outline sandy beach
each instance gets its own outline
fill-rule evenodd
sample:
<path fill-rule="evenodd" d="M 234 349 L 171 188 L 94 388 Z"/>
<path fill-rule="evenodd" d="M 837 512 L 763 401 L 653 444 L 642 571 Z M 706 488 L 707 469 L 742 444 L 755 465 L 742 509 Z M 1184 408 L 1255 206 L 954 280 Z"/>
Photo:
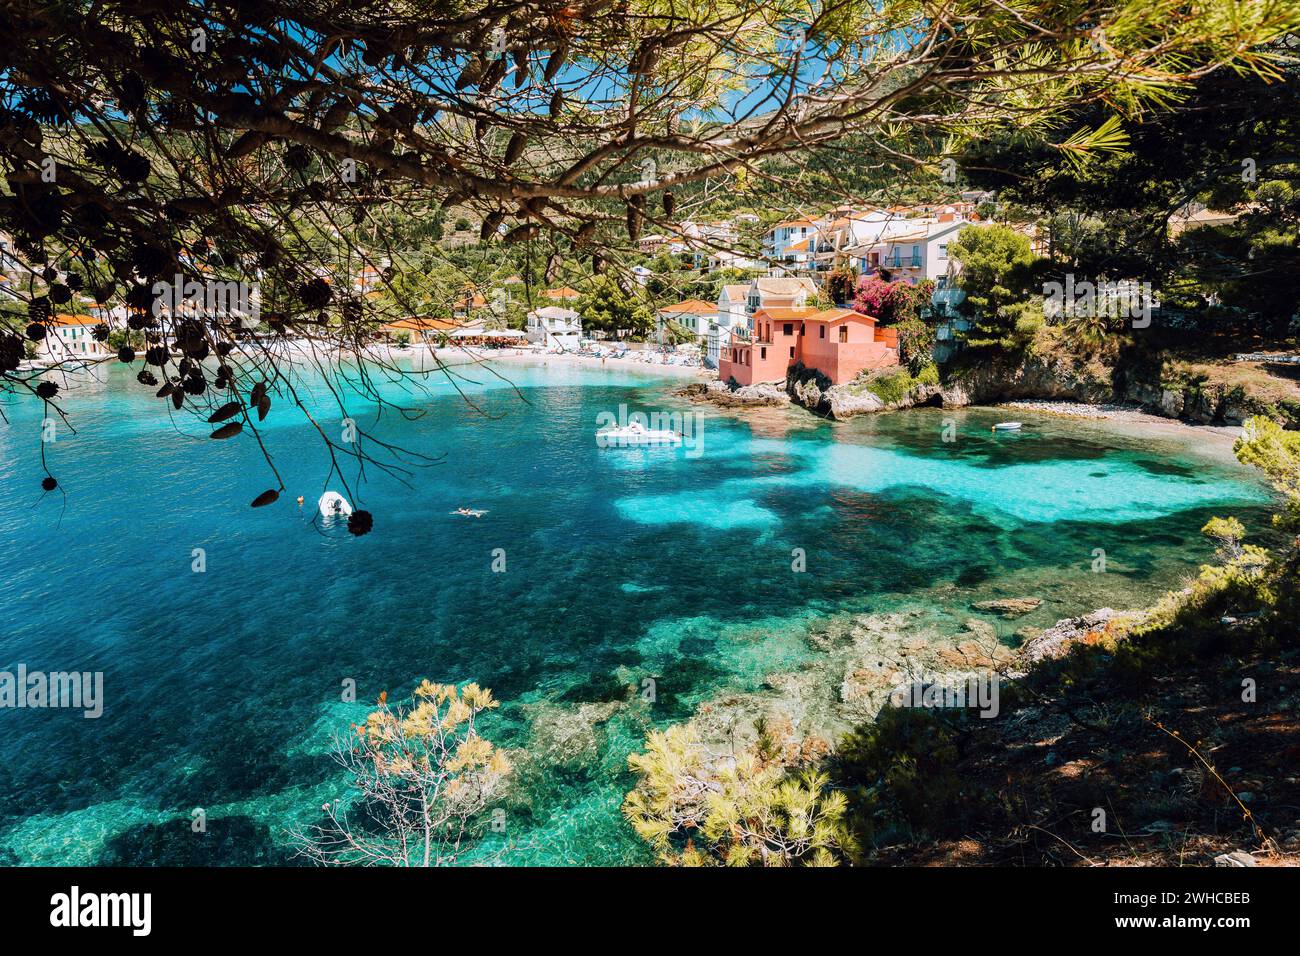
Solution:
<path fill-rule="evenodd" d="M 507 349 L 442 348 L 431 351 L 438 361 L 449 366 L 484 364 L 495 366 L 515 366 L 550 367 L 583 366 L 591 368 L 614 368 L 627 371 L 640 372 L 657 377 L 672 377 L 687 380 L 706 381 L 716 377 L 717 371 L 696 366 L 663 364 L 641 360 L 630 356 L 655 353 L 631 353 L 623 357 L 599 357 L 569 353 L 552 354 L 527 350 Z M 401 358 L 414 354 L 416 349 L 389 349 L 390 355 L 395 358 Z M 419 350 L 428 354 L 429 350 Z"/>

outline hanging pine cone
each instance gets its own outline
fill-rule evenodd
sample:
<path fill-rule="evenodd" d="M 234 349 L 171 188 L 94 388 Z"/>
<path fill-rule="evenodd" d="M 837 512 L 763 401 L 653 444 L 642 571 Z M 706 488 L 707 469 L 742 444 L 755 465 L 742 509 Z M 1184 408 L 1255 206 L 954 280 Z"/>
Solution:
<path fill-rule="evenodd" d="M 327 306 L 332 299 L 333 295 L 330 285 L 325 279 L 319 277 L 310 280 L 299 286 L 298 293 L 300 298 L 309 309 L 321 309 Z"/>
<path fill-rule="evenodd" d="M 365 535 L 371 531 L 373 527 L 373 516 L 369 511 L 363 510 L 358 510 L 349 515 L 347 525 L 349 532 L 357 536 Z"/>

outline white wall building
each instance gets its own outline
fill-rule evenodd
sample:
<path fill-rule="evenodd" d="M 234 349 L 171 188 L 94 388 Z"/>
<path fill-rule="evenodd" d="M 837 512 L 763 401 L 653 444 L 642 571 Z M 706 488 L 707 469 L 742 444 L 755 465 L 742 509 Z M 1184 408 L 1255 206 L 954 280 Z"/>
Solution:
<path fill-rule="evenodd" d="M 810 259 L 809 240 L 816 234 L 818 222 L 807 217 L 779 223 L 764 233 L 762 250 L 764 258 L 770 263 L 775 264 L 782 263 L 793 266 L 807 265 Z"/>
<path fill-rule="evenodd" d="M 716 324 L 718 311 L 714 304 L 697 299 L 689 299 L 660 309 L 656 313 L 656 326 L 657 336 L 660 342 L 664 342 L 666 325 L 670 322 L 696 335 L 701 342 L 707 338 L 710 325 Z"/>
<path fill-rule="evenodd" d="M 749 283 L 725 284 L 720 289 L 717 305 L 717 323 L 725 326 L 742 325 L 746 324 L 749 313 L 748 309 Z"/>
<path fill-rule="evenodd" d="M 711 367 L 716 367 L 722 350 L 729 340 L 733 329 L 747 330 L 750 312 L 748 306 L 750 283 L 725 284 L 720 289 L 714 321 L 710 322 L 705 337 L 705 363 Z"/>
<path fill-rule="evenodd" d="M 941 288 L 948 287 L 960 271 L 960 263 L 950 257 L 948 250 L 962 229 L 972 224 L 948 212 L 938 220 L 917 220 L 907 223 L 908 229 L 886 233 L 875 242 L 859 245 L 850 250 L 853 265 L 863 274 L 873 274 L 883 269 L 891 273 L 893 278 L 913 282 L 928 278 Z"/>
<path fill-rule="evenodd" d="M 44 339 L 39 343 L 37 354 L 39 358 L 55 361 L 61 361 L 78 358 L 104 357 L 110 354 L 109 346 L 94 339 L 92 331 L 101 321 L 93 316 L 60 314 L 56 316 Z"/>
<path fill-rule="evenodd" d="M 556 347 L 566 350 L 575 350 L 579 348 L 582 331 L 581 317 L 577 311 L 556 306 L 546 306 L 527 313 L 527 332 L 528 341 L 550 347 Z"/>

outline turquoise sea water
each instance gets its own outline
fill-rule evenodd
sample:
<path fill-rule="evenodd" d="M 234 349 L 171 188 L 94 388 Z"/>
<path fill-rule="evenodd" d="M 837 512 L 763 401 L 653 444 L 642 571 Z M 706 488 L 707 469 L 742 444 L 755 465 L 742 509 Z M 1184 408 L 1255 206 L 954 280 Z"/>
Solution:
<path fill-rule="evenodd" d="M 283 402 L 264 433 L 288 491 L 276 505 L 253 511 L 247 503 L 273 484 L 249 436 L 213 443 L 199 421 L 169 418 L 124 368 L 71 390 L 64 403 L 78 434 L 60 426 L 45 454 L 66 495 L 40 492 L 40 403 L 11 401 L 0 426 L 0 669 L 104 671 L 106 708 L 99 721 L 68 711 L 0 710 L 0 860 L 12 863 L 285 863 L 288 827 L 310 822 L 345 787 L 328 755 L 330 739 L 382 691 L 402 697 L 421 679 L 481 682 L 507 703 L 488 727 L 497 743 L 517 750 L 515 787 L 507 802 L 512 862 L 639 863 L 648 858 L 619 818 L 628 755 L 650 727 L 684 719 L 717 694 L 753 689 L 772 671 L 798 668 L 810 655 L 807 627 L 835 615 L 922 605 L 961 620 L 976 599 L 1034 594 L 1046 603 L 1024 623 L 1040 625 L 1102 605 L 1136 606 L 1177 583 L 1211 555 L 1198 530 L 1210 514 L 1234 514 L 1262 529 L 1270 500 L 1254 476 L 1194 438 L 1135 436 L 1107 426 L 1031 417 L 1021 435 L 991 435 L 998 412 L 920 410 L 835 425 L 789 410 L 729 415 L 672 397 L 672 383 L 630 369 L 501 367 L 510 384 L 476 369 L 461 383 L 477 410 L 440 378 L 405 398 L 419 417 L 383 416 L 377 434 L 441 462 L 396 476 L 370 468 L 357 503 L 375 513 L 375 531 L 362 539 L 309 522 L 329 461 L 315 431 Z M 594 439 L 598 414 L 628 409 L 702 411 L 700 448 L 599 449 Z M 328 430 L 342 417 L 318 386 L 311 404 Z M 629 691 L 649 676 L 657 683 L 653 707 Z M 191 810 L 206 810 L 208 833 L 191 834 Z M 460 505 L 489 510 L 477 521 L 447 514 Z M 355 680 L 361 704 L 340 701 L 345 680 Z M 369 426 L 375 408 L 350 402 L 354 418 Z M 1106 551 L 1107 574 L 1091 573 L 1096 548 Z M 491 571 L 494 549 L 505 549 L 506 572 Z M 206 572 L 192 571 L 194 548 L 206 551 Z M 956 442 L 941 441 L 946 419 L 956 423 Z M 808 571 L 791 573 L 795 553 L 803 553 Z"/>

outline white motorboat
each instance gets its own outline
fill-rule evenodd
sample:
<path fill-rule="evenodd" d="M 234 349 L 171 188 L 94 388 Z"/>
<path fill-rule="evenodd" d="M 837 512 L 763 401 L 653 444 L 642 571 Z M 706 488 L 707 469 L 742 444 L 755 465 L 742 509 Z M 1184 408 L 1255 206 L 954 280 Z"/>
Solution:
<path fill-rule="evenodd" d="M 1001 422 L 1003 423 L 998 423 L 993 426 L 993 431 L 1013 431 L 1021 429 L 1023 423 L 1019 422 Z"/>
<path fill-rule="evenodd" d="M 350 516 L 353 512 L 353 508 L 342 495 L 334 491 L 326 491 L 318 501 L 318 510 L 323 517 Z"/>
<path fill-rule="evenodd" d="M 622 447 L 635 445 L 680 444 L 683 437 L 675 431 L 650 429 L 634 421 L 623 427 L 605 429 L 596 433 L 597 444 L 601 447 Z"/>

